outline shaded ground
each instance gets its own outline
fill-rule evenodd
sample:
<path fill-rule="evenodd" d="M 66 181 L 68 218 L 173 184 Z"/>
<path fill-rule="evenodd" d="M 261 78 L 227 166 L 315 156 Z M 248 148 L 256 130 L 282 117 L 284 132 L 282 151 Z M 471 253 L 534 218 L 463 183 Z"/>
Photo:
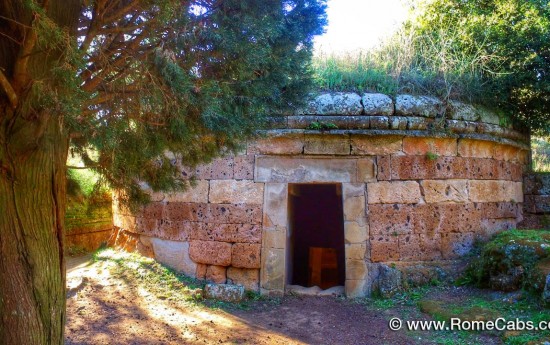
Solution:
<path fill-rule="evenodd" d="M 83 258 L 76 264 L 69 263 L 69 280 L 73 286 L 67 301 L 68 318 L 66 330 L 66 344 L 245 344 L 488 344 L 502 344 L 502 334 L 492 333 L 404 331 L 391 332 L 388 327 L 388 321 L 395 316 L 407 320 L 431 320 L 431 316 L 421 312 L 417 305 L 419 300 L 432 299 L 448 305 L 479 295 L 489 299 L 502 298 L 480 290 L 459 288 L 432 288 L 415 291 L 389 300 L 373 299 L 351 300 L 335 297 L 308 297 L 290 296 L 280 299 L 266 299 L 253 295 L 249 296 L 249 300 L 240 304 L 229 304 L 198 299 L 194 283 L 176 281 L 168 270 L 159 270 L 159 265 L 145 261 L 117 257 L 100 260 L 90 265 Z M 85 277 L 82 284 L 74 284 L 80 282 L 80 277 Z"/>

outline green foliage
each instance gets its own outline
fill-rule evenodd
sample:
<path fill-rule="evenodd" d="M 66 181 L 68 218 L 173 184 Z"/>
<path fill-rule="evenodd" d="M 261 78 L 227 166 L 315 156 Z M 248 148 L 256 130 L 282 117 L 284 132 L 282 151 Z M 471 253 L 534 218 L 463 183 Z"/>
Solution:
<path fill-rule="evenodd" d="M 506 274 L 512 269 L 520 266 L 524 269 L 523 288 L 529 290 L 540 290 L 545 286 L 541 284 L 538 269 L 541 264 L 545 265 L 546 259 L 550 258 L 550 231 L 540 230 L 512 230 L 502 232 L 481 247 L 479 256 L 473 259 L 460 282 L 462 284 L 472 284 L 482 287 L 489 287 L 490 276 L 496 276 L 500 274 Z"/>
<path fill-rule="evenodd" d="M 202 291 L 205 285 L 205 281 L 194 279 L 160 264 L 153 259 L 145 257 L 135 253 L 128 253 L 111 249 L 101 249 L 94 253 L 93 258 L 94 262 L 100 262 L 104 264 L 114 276 L 135 282 L 158 298 L 192 305 L 200 304 L 217 309 L 240 309 L 245 310 L 250 309 L 253 303 L 261 300 L 273 304 L 279 303 L 279 299 L 267 298 L 262 296 L 257 293 L 251 291 L 247 291 L 244 300 L 238 303 L 233 303 L 214 300 L 203 300 Z"/>
<path fill-rule="evenodd" d="M 431 161 L 436 160 L 439 156 L 438 154 L 428 151 L 426 154 L 426 158 Z"/>
<path fill-rule="evenodd" d="M 121 201 L 147 202 L 149 197 L 143 190 L 144 185 L 155 191 L 182 191 L 188 184 L 177 169 L 178 162 L 190 167 L 206 162 L 224 153 L 235 152 L 246 139 L 254 136 L 257 129 L 262 128 L 271 112 L 279 113 L 284 109 L 303 103 L 312 84 L 311 63 L 314 35 L 321 34 L 326 23 L 324 0 L 243 1 L 239 0 L 210 1 L 140 0 L 125 4 L 117 1 L 108 7 L 93 1 L 71 1 L 71 8 L 64 13 L 56 1 L 49 12 L 36 1 L 28 0 L 21 4 L 14 4 L 14 13 L 21 14 L 23 22 L 37 14 L 32 26 L 37 36 L 37 49 L 45 59 L 32 61 L 33 71 L 41 71 L 30 76 L 32 82 L 25 99 L 21 101 L 21 113 L 29 117 L 46 109 L 60 115 L 63 132 L 70 137 L 71 152 L 100 177 L 98 184 L 107 185 L 120 192 Z M 0 57 L 0 67 L 10 77 L 17 54 Z M 77 32 L 78 11 L 71 15 L 74 6 L 81 6 Z M 1 52 L 15 50 L 7 46 L 0 46 Z"/>
<path fill-rule="evenodd" d="M 550 172 L 550 137 L 531 137 L 532 162 L 532 167 L 533 171 L 538 172 Z"/>
<path fill-rule="evenodd" d="M 329 55 L 322 54 L 314 59 L 317 87 L 324 90 L 395 93 L 431 94 L 444 99 L 457 99 L 480 104 L 505 111 L 504 118 L 510 118 L 518 126 L 523 125 L 541 133 L 550 131 L 549 111 L 550 103 L 550 5 L 548 0 L 429 0 L 416 3 L 409 20 L 404 25 L 402 29 L 375 49 L 357 54 Z"/>
<path fill-rule="evenodd" d="M 454 317 L 463 320 L 494 320 L 501 317 L 508 321 L 518 319 L 522 321 L 531 321 L 537 326 L 540 321 L 547 321 L 550 317 L 550 311 L 542 306 L 537 299 L 529 295 L 519 296 L 518 300 L 514 301 L 503 301 L 502 298 L 493 298 L 483 295 L 455 302 L 425 299 L 419 301 L 419 308 L 426 313 L 438 320 L 448 320 Z M 498 332 L 504 344 L 525 344 L 529 341 L 540 341 L 547 340 L 550 335 L 550 331 L 546 330 L 532 331 L 520 330 L 517 332 Z M 442 344 L 447 343 L 443 340 L 449 335 L 446 333 L 434 334 L 436 342 Z M 473 331 L 469 332 L 465 332 L 464 336 L 468 339 L 468 334 L 476 332 Z M 466 344 L 473 342 L 463 342 Z M 454 344 L 457 342 L 450 342 Z"/>
<path fill-rule="evenodd" d="M 418 48 L 434 43 L 441 53 L 437 55 L 430 54 L 420 58 L 419 64 L 438 65 L 443 80 L 452 79 L 455 72 L 461 75 L 470 76 L 473 82 L 479 82 L 478 100 L 508 112 L 516 121 L 538 131 L 548 132 L 550 128 L 548 113 L 550 102 L 550 46 L 548 42 L 550 35 L 550 4 L 548 0 L 433 0 L 418 6 L 416 17 L 407 24 L 407 30 L 421 37 L 414 43 Z M 448 71 L 444 69 L 447 65 L 451 67 Z"/>
<path fill-rule="evenodd" d="M 338 127 L 337 125 L 333 123 L 329 123 L 321 121 L 319 122 L 313 122 L 308 125 L 307 129 L 312 130 L 318 130 L 322 131 L 327 130 L 331 130 L 338 129 Z"/>

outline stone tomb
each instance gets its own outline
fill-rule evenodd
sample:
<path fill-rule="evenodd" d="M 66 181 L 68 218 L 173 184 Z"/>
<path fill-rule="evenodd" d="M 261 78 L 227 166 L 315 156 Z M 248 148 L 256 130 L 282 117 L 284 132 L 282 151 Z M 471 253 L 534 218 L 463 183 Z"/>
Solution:
<path fill-rule="evenodd" d="M 381 94 L 354 94 L 337 93 L 320 95 L 304 109 L 274 119 L 272 128 L 265 131 L 240 154 L 221 158 L 209 164 L 192 169 L 181 167 L 182 175 L 197 178 L 195 187 L 176 195 L 152 193 L 153 202 L 134 215 L 114 202 L 114 218 L 117 245 L 148 255 L 190 276 L 216 283 L 234 283 L 265 294 L 282 294 L 292 282 L 293 248 L 292 209 L 289 204 L 294 185 L 329 184 L 336 187 L 341 199 L 341 220 L 345 292 L 348 297 L 366 296 L 379 287 L 382 272 L 391 267 L 400 271 L 404 281 L 414 284 L 445 276 L 445 271 L 454 271 L 460 257 L 468 252 L 476 239 L 486 239 L 497 232 L 515 227 L 522 220 L 523 174 L 529 162 L 529 138 L 525 134 L 501 125 L 498 116 L 486 110 L 450 100 L 446 104 L 432 97 L 399 95 L 393 99 Z M 338 129 L 327 131 L 311 130 L 321 123 L 337 125 Z"/>

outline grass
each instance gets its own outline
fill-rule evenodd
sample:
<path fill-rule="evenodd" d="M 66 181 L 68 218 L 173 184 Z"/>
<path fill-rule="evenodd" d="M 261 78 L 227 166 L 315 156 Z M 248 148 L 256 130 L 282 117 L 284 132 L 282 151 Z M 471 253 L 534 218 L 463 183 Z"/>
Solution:
<path fill-rule="evenodd" d="M 462 320 L 495 320 L 500 317 L 507 321 L 515 321 L 516 319 L 525 322 L 532 321 L 536 327 L 540 321 L 550 321 L 550 311 L 541 306 L 537 298 L 524 292 L 520 300 L 511 302 L 503 302 L 503 300 L 498 298 L 491 298 L 486 295 L 473 297 L 457 303 L 441 303 L 437 301 L 424 300 L 419 302 L 419 305 L 422 310 L 439 320 L 448 320 L 452 317 L 456 317 Z M 531 341 L 538 343 L 550 339 L 550 330 L 531 331 L 525 330 L 517 331 L 495 330 L 493 331 L 483 331 L 499 336 L 504 344 L 525 344 Z M 435 335 L 434 339 L 437 343 L 446 344 L 447 334 L 451 332 L 447 331 Z M 461 338 L 466 339 L 468 334 L 472 335 L 481 334 L 482 331 L 463 331 Z"/>
<path fill-rule="evenodd" d="M 215 309 L 238 309 L 245 310 L 250 309 L 255 302 L 260 300 L 268 304 L 277 304 L 281 301 L 275 298 L 268 298 L 261 296 L 257 293 L 249 291 L 245 293 L 245 299 L 238 303 L 232 303 L 215 300 L 204 300 L 202 296 L 202 291 L 206 282 L 191 278 L 159 263 L 153 259 L 142 256 L 136 253 L 128 253 L 108 248 L 97 250 L 93 257 L 93 262 L 102 262 L 109 270 L 112 275 L 124 280 L 137 282 L 139 286 L 160 299 L 186 304 L 198 304 Z"/>
<path fill-rule="evenodd" d="M 458 33 L 451 28 L 434 36 L 426 37 L 403 29 L 374 49 L 351 53 L 329 54 L 321 52 L 313 58 L 313 69 L 317 88 L 324 91 L 378 92 L 393 95 L 400 93 L 431 95 L 446 99 L 457 99 L 482 104 L 491 97 L 491 91 L 484 89 L 485 85 L 482 81 L 487 60 L 475 55 L 467 55 L 453 49 L 453 42 L 459 39 Z"/>

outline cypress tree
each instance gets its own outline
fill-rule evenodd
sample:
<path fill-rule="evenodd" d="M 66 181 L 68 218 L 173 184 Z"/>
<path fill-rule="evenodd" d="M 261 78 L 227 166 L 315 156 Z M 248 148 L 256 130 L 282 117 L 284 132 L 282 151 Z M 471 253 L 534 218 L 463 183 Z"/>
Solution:
<path fill-rule="evenodd" d="M 313 36 L 322 32 L 325 23 L 324 0 L 207 0 L 187 1 L 165 0 L 0 0 L 0 344 L 62 344 L 65 313 L 64 221 L 66 160 L 69 153 L 80 156 L 86 165 L 100 174 L 103 182 L 120 191 L 130 200 L 147 201 L 139 183 L 144 182 L 154 190 L 175 191 L 185 188 L 185 182 L 176 174 L 175 157 L 190 166 L 207 161 L 223 152 L 235 151 L 243 141 L 264 125 L 269 114 L 300 103 L 311 83 L 310 68 Z"/>

